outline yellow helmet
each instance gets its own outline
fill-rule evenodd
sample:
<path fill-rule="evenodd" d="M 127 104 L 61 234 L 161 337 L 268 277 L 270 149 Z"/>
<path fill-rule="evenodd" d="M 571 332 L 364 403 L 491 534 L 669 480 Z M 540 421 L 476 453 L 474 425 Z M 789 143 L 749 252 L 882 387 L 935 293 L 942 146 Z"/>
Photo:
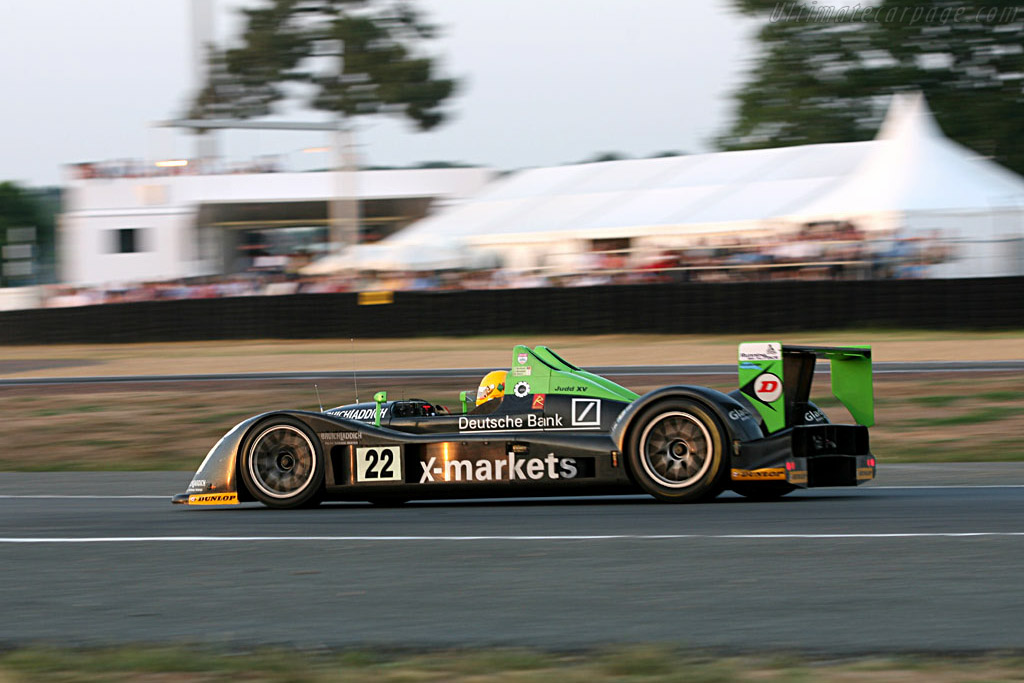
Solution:
<path fill-rule="evenodd" d="M 490 372 L 482 379 L 477 392 L 476 405 L 478 406 L 497 398 L 501 398 L 504 394 L 507 372 L 497 370 Z"/>

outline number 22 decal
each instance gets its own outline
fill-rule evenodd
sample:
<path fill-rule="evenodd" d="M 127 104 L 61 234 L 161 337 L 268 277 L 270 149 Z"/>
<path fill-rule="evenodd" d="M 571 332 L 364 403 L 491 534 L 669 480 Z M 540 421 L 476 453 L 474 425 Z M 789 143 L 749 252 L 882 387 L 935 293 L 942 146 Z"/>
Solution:
<path fill-rule="evenodd" d="M 374 447 L 362 447 L 356 448 L 356 466 L 357 481 L 402 481 L 402 471 L 401 446 L 376 446 Z"/>
<path fill-rule="evenodd" d="M 380 450 L 379 458 L 378 453 L 374 448 L 366 452 L 366 457 L 368 461 L 366 475 L 366 479 L 378 479 L 382 478 L 387 479 L 393 476 L 391 469 L 394 459 L 393 452 L 388 447 Z M 380 465 L 380 470 L 375 469 Z"/>

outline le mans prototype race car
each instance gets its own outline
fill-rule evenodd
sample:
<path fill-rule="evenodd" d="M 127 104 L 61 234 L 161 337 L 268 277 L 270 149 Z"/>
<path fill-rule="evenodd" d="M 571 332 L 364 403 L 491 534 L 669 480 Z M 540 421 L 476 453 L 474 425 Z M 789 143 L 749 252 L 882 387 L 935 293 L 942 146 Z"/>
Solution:
<path fill-rule="evenodd" d="M 412 499 L 629 494 L 646 493 L 666 503 L 708 501 L 727 488 L 751 498 L 774 499 L 797 488 L 857 485 L 875 477 L 875 459 L 870 451 L 868 429 L 874 422 L 870 347 L 813 347 L 764 342 L 739 345 L 739 389 L 727 394 L 698 385 L 667 386 L 641 395 L 571 364 L 547 347 L 516 346 L 505 378 L 510 390 L 481 405 L 472 405 L 462 391 L 460 414 L 419 399 L 393 401 L 380 391 L 371 403 L 356 403 L 321 412 L 282 410 L 261 414 L 237 424 L 212 447 L 185 492 L 172 497 L 175 504 L 224 505 L 256 500 L 272 508 L 309 507 L 325 499 L 397 504 Z M 834 424 L 808 399 L 818 357 L 830 360 L 833 395 L 846 407 L 857 424 Z"/>

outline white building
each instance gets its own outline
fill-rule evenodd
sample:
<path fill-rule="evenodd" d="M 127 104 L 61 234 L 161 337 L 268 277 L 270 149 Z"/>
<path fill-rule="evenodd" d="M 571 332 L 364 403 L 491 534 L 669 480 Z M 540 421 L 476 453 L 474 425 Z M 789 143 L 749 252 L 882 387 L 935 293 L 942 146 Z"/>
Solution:
<path fill-rule="evenodd" d="M 318 228 L 324 233 L 329 213 L 328 204 L 338 196 L 337 172 L 296 172 L 118 177 L 83 177 L 79 171 L 68 181 L 59 230 L 60 279 L 68 284 L 89 285 L 165 280 L 236 271 L 245 252 L 247 236 L 256 231 L 272 232 L 290 228 Z M 493 170 L 474 168 L 361 171 L 355 174 L 355 185 L 361 208 L 363 230 L 386 235 L 427 214 L 437 205 L 477 194 L 494 176 Z"/>

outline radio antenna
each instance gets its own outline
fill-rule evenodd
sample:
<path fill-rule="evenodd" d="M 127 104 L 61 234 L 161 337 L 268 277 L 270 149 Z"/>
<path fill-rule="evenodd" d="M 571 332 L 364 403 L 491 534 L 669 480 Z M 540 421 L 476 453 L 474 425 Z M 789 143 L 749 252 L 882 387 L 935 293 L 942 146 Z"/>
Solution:
<path fill-rule="evenodd" d="M 322 414 L 324 411 L 319 393 L 317 383 L 314 383 L 314 387 L 317 398 L 320 411 Z"/>
<path fill-rule="evenodd" d="M 354 360 L 354 356 L 350 357 L 350 362 L 351 366 L 355 392 L 355 397 L 356 403 L 359 403 L 358 383 Z M 351 347 L 354 348 L 354 338 L 350 338 Z"/>

